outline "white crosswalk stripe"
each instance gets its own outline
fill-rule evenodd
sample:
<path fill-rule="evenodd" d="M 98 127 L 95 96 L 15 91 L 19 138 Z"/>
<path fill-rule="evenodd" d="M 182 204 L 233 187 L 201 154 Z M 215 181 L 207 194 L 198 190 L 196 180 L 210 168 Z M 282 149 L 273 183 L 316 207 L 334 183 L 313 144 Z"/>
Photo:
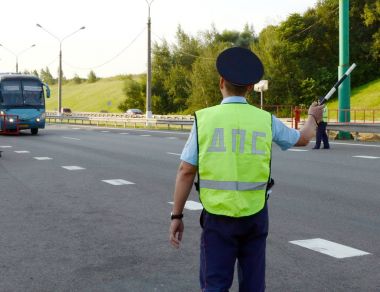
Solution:
<path fill-rule="evenodd" d="M 62 168 L 69 170 L 81 170 L 85 169 L 85 168 L 78 166 L 62 166 Z"/>
<path fill-rule="evenodd" d="M 102 181 L 112 185 L 116 185 L 116 186 L 120 185 L 124 185 L 135 184 L 132 182 L 121 179 L 110 179 L 108 180 L 102 180 Z"/>
<path fill-rule="evenodd" d="M 189 200 L 187 201 L 186 202 L 184 208 L 190 210 L 194 211 L 195 210 L 202 210 L 203 208 L 202 204 L 201 203 Z M 169 204 L 174 204 L 174 202 L 169 202 Z"/>
<path fill-rule="evenodd" d="M 352 157 L 357 158 L 372 159 L 379 159 L 380 157 L 372 156 L 358 155 L 359 156 L 354 156 Z"/>
<path fill-rule="evenodd" d="M 34 157 L 34 159 L 38 160 L 42 160 L 40 161 L 45 160 L 52 160 L 52 158 L 48 157 Z"/>
<path fill-rule="evenodd" d="M 370 253 L 353 248 L 340 244 L 323 239 L 319 238 L 314 239 L 298 240 L 294 241 L 290 241 L 290 243 L 303 247 L 325 254 L 339 259 L 344 258 L 352 257 L 356 256 L 369 255 Z"/>

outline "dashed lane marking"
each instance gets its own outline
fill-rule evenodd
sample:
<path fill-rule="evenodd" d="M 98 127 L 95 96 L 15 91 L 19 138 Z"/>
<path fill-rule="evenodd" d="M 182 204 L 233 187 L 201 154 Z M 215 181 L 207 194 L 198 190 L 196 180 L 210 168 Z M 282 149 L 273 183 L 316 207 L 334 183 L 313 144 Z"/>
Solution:
<path fill-rule="evenodd" d="M 12 148 L 12 146 L 5 145 L 1 145 L 3 146 L 0 146 L 0 148 Z"/>
<path fill-rule="evenodd" d="M 358 144 L 353 143 L 335 142 L 328 142 L 331 144 L 347 146 L 352 146 L 367 147 L 371 147 L 380 148 L 380 145 L 368 144 L 362 144 L 356 143 Z"/>
<path fill-rule="evenodd" d="M 178 153 L 167 152 L 167 154 L 171 155 L 180 156 L 182 155 Z"/>
<path fill-rule="evenodd" d="M 84 170 L 85 168 L 78 166 L 63 166 L 61 167 L 68 170 L 72 170 L 70 171 L 75 170 Z"/>
<path fill-rule="evenodd" d="M 42 160 L 40 161 L 45 160 L 52 160 L 52 158 L 48 157 L 34 157 L 34 159 L 38 160 Z"/>
<path fill-rule="evenodd" d="M 175 140 L 179 138 L 176 137 L 166 137 L 166 139 Z"/>
<path fill-rule="evenodd" d="M 302 149 L 298 149 L 290 148 L 292 149 L 288 149 L 287 151 L 300 152 L 306 152 L 309 150 Z"/>
<path fill-rule="evenodd" d="M 102 180 L 102 181 L 112 185 L 116 185 L 116 186 L 120 185 L 124 185 L 135 184 L 135 183 L 121 179 L 111 179 L 109 180 Z"/>
<path fill-rule="evenodd" d="M 65 139 L 76 140 L 81 140 L 78 138 L 70 137 L 63 136 L 61 137 Z"/>
<path fill-rule="evenodd" d="M 189 200 L 190 201 L 186 201 L 184 208 L 190 210 L 202 210 L 203 208 L 202 204 L 201 203 Z M 169 202 L 169 204 L 174 204 L 174 202 Z"/>
<path fill-rule="evenodd" d="M 106 130 L 104 130 L 100 132 L 104 133 L 109 133 L 111 131 Z"/>
<path fill-rule="evenodd" d="M 15 151 L 13 152 L 21 154 L 24 153 L 30 153 L 30 151 L 25 150 L 21 150 L 19 151 Z"/>
<path fill-rule="evenodd" d="M 129 133 L 123 132 L 118 134 L 122 135 L 129 135 Z"/>
<path fill-rule="evenodd" d="M 300 240 L 294 241 L 290 241 L 290 243 L 316 251 L 339 259 L 358 256 L 369 255 L 370 253 L 353 248 L 340 244 L 323 239 L 319 238 L 314 239 Z"/>
<path fill-rule="evenodd" d="M 149 134 L 144 134 L 139 136 L 143 137 L 148 137 L 152 135 Z"/>
<path fill-rule="evenodd" d="M 137 132 L 153 133 L 157 133 L 173 135 L 174 134 L 173 132 L 157 130 L 152 130 L 154 131 L 150 130 L 136 129 L 130 129 L 130 131 Z M 188 136 L 189 134 L 189 132 L 175 132 L 176 135 L 184 135 Z"/>
<path fill-rule="evenodd" d="M 362 156 L 358 155 L 360 156 L 354 156 L 352 157 L 357 158 L 372 159 L 379 159 L 380 157 L 372 156 Z"/>

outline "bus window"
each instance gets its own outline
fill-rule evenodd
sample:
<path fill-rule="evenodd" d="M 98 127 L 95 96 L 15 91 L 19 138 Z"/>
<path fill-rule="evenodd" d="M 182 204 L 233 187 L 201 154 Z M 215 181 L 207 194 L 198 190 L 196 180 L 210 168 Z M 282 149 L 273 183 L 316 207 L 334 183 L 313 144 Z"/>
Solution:
<path fill-rule="evenodd" d="M 42 84 L 34 81 L 29 81 L 24 80 L 23 83 L 23 88 L 24 104 L 27 105 L 33 106 L 38 105 L 42 105 L 44 104 L 43 91 Z"/>
<path fill-rule="evenodd" d="M 23 104 L 23 100 L 20 81 L 6 80 L 2 82 L 1 90 L 2 100 L 2 105 L 7 105 L 22 106 Z"/>

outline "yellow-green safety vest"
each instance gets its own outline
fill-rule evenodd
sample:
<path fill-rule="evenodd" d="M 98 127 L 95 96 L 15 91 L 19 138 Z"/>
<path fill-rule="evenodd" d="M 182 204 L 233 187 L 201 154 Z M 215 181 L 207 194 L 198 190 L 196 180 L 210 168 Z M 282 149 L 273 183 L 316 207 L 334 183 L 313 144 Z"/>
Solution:
<path fill-rule="evenodd" d="M 328 109 L 326 104 L 323 110 L 323 119 L 322 117 L 323 122 L 327 122 L 328 120 Z"/>
<path fill-rule="evenodd" d="M 209 213 L 234 217 L 250 216 L 260 211 L 265 205 L 267 187 L 270 176 L 271 153 L 272 147 L 272 119 L 271 114 L 248 104 L 242 103 L 227 103 L 200 110 L 195 113 L 198 144 L 198 178 L 200 199 L 204 207 Z"/>

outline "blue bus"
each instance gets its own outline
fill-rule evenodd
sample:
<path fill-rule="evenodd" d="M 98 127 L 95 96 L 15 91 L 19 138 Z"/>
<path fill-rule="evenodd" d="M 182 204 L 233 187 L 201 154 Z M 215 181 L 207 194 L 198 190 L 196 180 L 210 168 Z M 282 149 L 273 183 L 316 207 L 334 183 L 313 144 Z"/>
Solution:
<path fill-rule="evenodd" d="M 20 130 L 30 129 L 32 135 L 36 135 L 40 129 L 45 127 L 45 97 L 50 98 L 50 90 L 47 84 L 43 83 L 38 77 L 31 75 L 7 73 L 0 73 L 0 130 L 4 133 L 16 133 Z"/>

